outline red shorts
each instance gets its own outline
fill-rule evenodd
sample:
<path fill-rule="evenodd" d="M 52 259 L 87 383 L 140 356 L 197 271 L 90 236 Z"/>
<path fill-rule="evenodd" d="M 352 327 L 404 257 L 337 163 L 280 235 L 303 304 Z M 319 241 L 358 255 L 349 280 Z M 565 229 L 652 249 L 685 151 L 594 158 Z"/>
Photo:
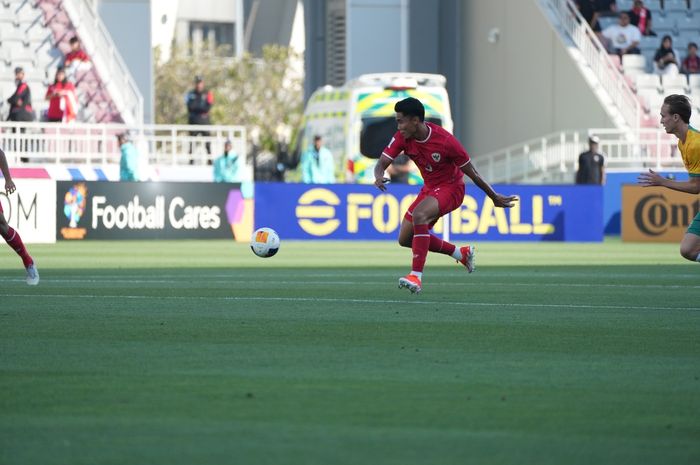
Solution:
<path fill-rule="evenodd" d="M 409 207 L 403 218 L 412 223 L 412 213 L 415 207 L 423 201 L 427 197 L 433 197 L 438 201 L 439 211 L 439 215 L 434 221 L 430 223 L 429 227 L 432 228 L 439 218 L 461 206 L 463 202 L 465 193 L 465 185 L 460 183 L 456 184 L 445 185 L 432 188 L 423 187 L 414 201 Z"/>

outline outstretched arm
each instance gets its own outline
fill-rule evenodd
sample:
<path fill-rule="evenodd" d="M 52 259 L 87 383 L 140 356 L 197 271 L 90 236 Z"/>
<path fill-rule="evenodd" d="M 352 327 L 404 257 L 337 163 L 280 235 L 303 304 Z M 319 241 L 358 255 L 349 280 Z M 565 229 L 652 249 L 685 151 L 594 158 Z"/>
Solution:
<path fill-rule="evenodd" d="M 5 190 L 8 195 L 14 192 L 16 188 L 11 176 L 6 157 L 4 151 L 0 148 L 0 170 L 4 176 L 5 182 Z"/>
<path fill-rule="evenodd" d="M 649 168 L 648 173 L 641 173 L 638 178 L 638 183 L 644 187 L 655 186 L 662 186 L 673 190 L 693 194 L 700 194 L 700 177 L 692 177 L 687 181 L 677 181 L 665 178 Z"/>
<path fill-rule="evenodd" d="M 474 167 L 472 161 L 461 167 L 462 172 L 468 176 L 478 187 L 484 191 L 489 198 L 491 198 L 495 206 L 505 208 L 509 208 L 513 206 L 513 202 L 517 200 L 517 196 L 505 196 L 495 192 L 488 182 L 485 181 Z"/>

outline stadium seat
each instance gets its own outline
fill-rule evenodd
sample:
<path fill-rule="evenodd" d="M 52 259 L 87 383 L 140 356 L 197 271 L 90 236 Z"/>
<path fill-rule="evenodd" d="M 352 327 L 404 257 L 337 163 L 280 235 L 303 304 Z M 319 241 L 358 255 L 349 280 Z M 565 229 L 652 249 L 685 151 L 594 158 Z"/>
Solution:
<path fill-rule="evenodd" d="M 683 12 L 684 14 L 688 12 L 688 6 L 686 0 L 664 0 L 664 11 L 669 12 Z"/>
<path fill-rule="evenodd" d="M 658 19 L 665 18 L 665 24 L 669 24 L 673 27 L 676 28 L 678 24 L 688 18 L 687 13 L 679 11 L 670 11 L 665 13 L 665 15 L 659 17 Z M 655 16 L 652 23 L 655 24 L 657 20 Z"/>
<path fill-rule="evenodd" d="M 696 0 L 692 0 L 689 11 L 691 16 L 696 16 L 700 15 L 700 1 Z"/>
<path fill-rule="evenodd" d="M 663 34 L 659 33 L 659 30 L 672 30 L 675 25 L 673 20 L 665 16 L 658 15 L 654 15 L 652 21 L 652 28 L 659 36 L 654 38 L 660 42 L 661 38 Z"/>
<path fill-rule="evenodd" d="M 660 28 L 654 27 L 654 31 L 656 32 L 658 36 L 657 38 L 660 45 L 661 39 L 662 37 L 666 35 L 673 37 L 678 35 L 678 33 L 677 29 L 672 28 L 668 29 L 664 28 Z"/>
<path fill-rule="evenodd" d="M 622 65 L 624 70 L 635 69 L 645 70 L 646 66 L 646 58 L 642 55 L 632 54 L 622 55 Z"/>
<path fill-rule="evenodd" d="M 644 73 L 636 76 L 636 86 L 641 94 L 645 89 L 654 89 L 657 93 L 661 91 L 660 79 L 658 75 L 648 73 Z"/>
<path fill-rule="evenodd" d="M 689 87 L 691 89 L 691 93 L 694 89 L 700 89 L 700 74 L 692 74 L 688 76 L 689 86 Z"/>
<path fill-rule="evenodd" d="M 616 4 L 618 11 L 628 11 L 632 9 L 633 5 L 633 0 L 616 0 Z"/>
<path fill-rule="evenodd" d="M 4 47 L 10 47 L 17 46 L 17 44 L 28 46 L 29 42 L 27 35 L 20 28 L 13 25 L 7 24 L 0 26 L 0 44 Z"/>
<path fill-rule="evenodd" d="M 642 36 L 640 43 L 640 48 L 642 51 L 651 50 L 655 50 L 659 47 L 660 39 L 659 37 L 651 36 Z"/>
<path fill-rule="evenodd" d="M 685 74 L 678 74 L 676 75 L 662 75 L 661 78 L 662 87 L 665 89 L 669 87 L 680 87 L 686 89 L 688 86 L 688 81 Z"/>
<path fill-rule="evenodd" d="M 624 75 L 627 79 L 628 77 L 631 82 L 631 87 L 636 88 L 636 77 L 642 74 L 647 74 L 645 70 L 633 68 L 629 68 L 631 69 L 624 70 Z"/>
<path fill-rule="evenodd" d="M 653 17 L 655 18 L 657 17 L 659 12 L 663 11 L 661 7 L 661 3 L 660 0 L 644 0 L 644 4 L 648 9 L 652 11 Z M 632 7 L 628 8 L 630 9 L 623 10 L 619 8 L 617 9 L 621 11 L 625 11 L 631 9 Z"/>
<path fill-rule="evenodd" d="M 691 17 L 685 16 L 677 21 L 676 26 L 680 34 L 696 35 L 700 35 L 700 19 L 696 17 Z"/>
<path fill-rule="evenodd" d="M 648 102 L 649 108 L 649 112 L 653 119 L 656 114 L 657 119 L 656 120 L 658 125 L 658 116 L 664 100 L 665 96 L 661 94 L 652 95 Z"/>
<path fill-rule="evenodd" d="M 598 22 L 602 30 L 603 30 L 612 25 L 614 25 L 618 23 L 618 19 L 616 17 L 610 16 L 606 16 L 608 17 L 600 17 L 598 18 Z"/>
<path fill-rule="evenodd" d="M 691 92 L 690 96 L 691 102 L 693 106 L 693 113 L 694 113 L 700 109 L 700 89 L 698 89 L 692 92 Z"/>

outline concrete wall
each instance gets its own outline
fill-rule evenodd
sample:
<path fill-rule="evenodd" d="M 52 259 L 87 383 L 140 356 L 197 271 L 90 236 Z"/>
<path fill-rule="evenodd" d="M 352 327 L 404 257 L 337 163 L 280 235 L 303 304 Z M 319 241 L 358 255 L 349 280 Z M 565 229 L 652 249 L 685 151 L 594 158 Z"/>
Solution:
<path fill-rule="evenodd" d="M 612 127 L 612 123 L 554 31 L 538 7 L 535 0 L 477 0 L 462 3 L 462 36 L 456 39 L 462 46 L 462 80 L 463 92 L 460 103 L 463 118 L 454 121 L 467 151 L 476 155 L 484 153 L 560 130 L 594 127 Z M 488 42 L 489 34 L 496 27 L 500 32 L 496 41 Z"/>
<path fill-rule="evenodd" d="M 149 123 L 154 122 L 154 88 L 153 61 L 151 45 L 151 13 L 150 0 L 100 0 L 98 4 L 98 13 L 109 32 L 115 44 L 131 73 L 144 99 L 144 122 Z"/>
<path fill-rule="evenodd" d="M 347 17 L 346 68 L 346 79 L 350 80 L 362 74 L 369 73 L 408 71 L 408 53 L 406 48 L 407 40 L 408 13 L 407 0 L 346 0 Z"/>
<path fill-rule="evenodd" d="M 260 55 L 262 51 L 263 46 L 270 43 L 289 45 L 293 29 L 298 0 L 277 0 L 273 2 L 267 1 L 262 1 L 254 2 L 252 9 L 254 16 L 252 15 L 247 18 L 248 22 L 245 27 L 246 29 L 246 38 L 245 49 L 253 54 Z"/>

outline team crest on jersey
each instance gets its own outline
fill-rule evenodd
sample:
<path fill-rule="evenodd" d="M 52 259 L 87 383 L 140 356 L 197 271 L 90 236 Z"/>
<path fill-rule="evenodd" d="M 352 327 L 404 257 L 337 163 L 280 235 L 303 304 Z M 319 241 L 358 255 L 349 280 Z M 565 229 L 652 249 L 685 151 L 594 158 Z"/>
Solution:
<path fill-rule="evenodd" d="M 436 162 L 439 162 L 441 158 L 441 154 L 436 152 L 431 154 L 432 159 Z"/>

